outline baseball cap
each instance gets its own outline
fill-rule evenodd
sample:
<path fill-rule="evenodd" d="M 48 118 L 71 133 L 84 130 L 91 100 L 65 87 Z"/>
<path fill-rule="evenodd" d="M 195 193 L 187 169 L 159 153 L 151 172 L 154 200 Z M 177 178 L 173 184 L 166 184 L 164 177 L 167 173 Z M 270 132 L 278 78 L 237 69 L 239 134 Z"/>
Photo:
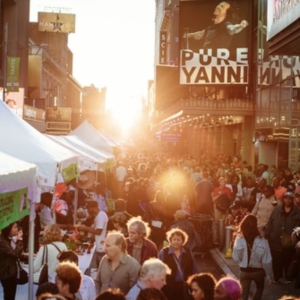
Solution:
<path fill-rule="evenodd" d="M 294 199 L 295 196 L 294 193 L 293 193 L 289 191 L 285 193 L 284 196 L 285 197 L 289 197 L 293 199 Z"/>

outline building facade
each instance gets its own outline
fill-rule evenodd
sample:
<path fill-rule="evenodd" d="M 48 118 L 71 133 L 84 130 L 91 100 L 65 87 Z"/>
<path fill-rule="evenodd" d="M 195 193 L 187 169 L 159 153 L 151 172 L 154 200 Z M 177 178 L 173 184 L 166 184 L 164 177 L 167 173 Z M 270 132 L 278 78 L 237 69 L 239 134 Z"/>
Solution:
<path fill-rule="evenodd" d="M 156 0 L 156 51 L 155 62 L 156 68 L 153 93 L 152 123 L 152 130 L 161 144 L 170 147 L 175 147 L 180 151 L 197 156 L 203 152 L 212 153 L 221 152 L 228 155 L 237 155 L 251 164 L 260 163 L 285 167 L 298 168 L 298 152 L 299 76 L 299 47 L 287 45 L 288 41 L 294 40 L 300 35 L 299 29 L 291 28 L 292 24 L 286 25 L 284 34 L 276 27 L 277 33 L 270 37 L 271 24 L 267 25 L 268 9 L 274 6 L 272 1 L 261 0 L 249 1 L 202 1 Z M 225 19 L 231 26 L 231 35 L 227 36 L 228 29 L 221 31 L 221 25 Z M 299 8 L 293 22 L 299 21 Z M 284 41 L 278 41 L 278 36 L 285 36 Z M 278 17 L 280 9 L 278 7 L 274 14 Z M 293 53 L 288 53 L 287 48 L 294 49 Z M 219 36 L 214 41 L 213 36 Z M 216 13 L 218 7 L 220 14 Z"/>

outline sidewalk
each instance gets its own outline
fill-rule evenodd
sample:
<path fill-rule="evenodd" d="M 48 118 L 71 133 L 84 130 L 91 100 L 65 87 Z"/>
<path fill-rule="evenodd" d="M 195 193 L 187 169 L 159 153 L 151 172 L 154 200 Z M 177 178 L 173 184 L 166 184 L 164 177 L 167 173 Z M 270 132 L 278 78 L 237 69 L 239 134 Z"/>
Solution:
<path fill-rule="evenodd" d="M 277 284 L 265 285 L 264 294 L 263 292 L 262 300 L 276 300 L 285 295 L 291 295 L 295 296 L 300 297 L 300 289 L 294 289 L 294 284 L 286 284 L 282 281 Z M 216 248 L 209 250 L 212 257 L 217 264 L 223 270 L 224 274 L 229 275 L 238 279 L 239 279 L 239 266 L 233 259 L 229 258 L 225 258 L 225 252 L 221 252 Z M 254 284 L 250 290 L 254 291 Z"/>

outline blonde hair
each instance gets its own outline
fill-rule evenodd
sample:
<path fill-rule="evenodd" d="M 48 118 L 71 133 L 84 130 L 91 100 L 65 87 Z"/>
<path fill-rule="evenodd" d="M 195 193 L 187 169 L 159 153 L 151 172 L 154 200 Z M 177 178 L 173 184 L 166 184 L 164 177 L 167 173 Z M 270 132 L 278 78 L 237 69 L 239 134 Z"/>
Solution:
<path fill-rule="evenodd" d="M 43 237 L 44 239 L 44 243 L 50 243 L 56 241 L 61 241 L 62 239 L 62 234 L 60 228 L 57 224 L 49 224 L 45 226 L 44 231 Z"/>

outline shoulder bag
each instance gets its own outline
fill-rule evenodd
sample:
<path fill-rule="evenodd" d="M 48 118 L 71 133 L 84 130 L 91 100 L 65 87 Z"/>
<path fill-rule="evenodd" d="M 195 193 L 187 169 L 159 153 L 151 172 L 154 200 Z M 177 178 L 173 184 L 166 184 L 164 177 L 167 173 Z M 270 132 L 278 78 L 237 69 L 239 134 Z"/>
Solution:
<path fill-rule="evenodd" d="M 28 275 L 27 271 L 23 269 L 19 260 L 18 258 L 17 262 L 18 272 L 17 284 L 19 285 L 23 285 L 27 283 L 28 283 Z"/>
<path fill-rule="evenodd" d="M 39 270 L 33 274 L 33 283 L 36 284 L 41 284 L 49 281 L 48 268 L 48 249 L 46 244 L 44 247 L 44 248 L 42 260 L 42 264 Z"/>
<path fill-rule="evenodd" d="M 192 300 L 193 298 L 190 292 L 188 284 L 184 281 L 182 283 L 183 293 L 183 295 L 184 299 L 182 300 Z M 184 273 L 179 262 L 178 261 L 178 260 L 174 254 L 173 253 L 174 262 L 175 260 L 178 269 L 183 279 L 184 279 Z"/>

